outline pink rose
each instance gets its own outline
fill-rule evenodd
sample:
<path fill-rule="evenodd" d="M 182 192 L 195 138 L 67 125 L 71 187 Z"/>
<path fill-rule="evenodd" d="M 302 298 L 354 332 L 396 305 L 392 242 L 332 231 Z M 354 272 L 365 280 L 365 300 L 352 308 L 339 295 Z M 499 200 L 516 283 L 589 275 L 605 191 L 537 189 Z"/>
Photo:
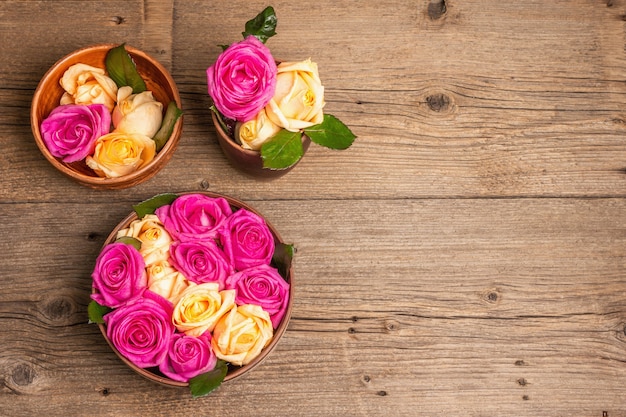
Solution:
<path fill-rule="evenodd" d="M 209 282 L 215 282 L 219 284 L 219 288 L 223 290 L 225 278 L 233 272 L 233 268 L 228 262 L 222 251 L 215 242 L 211 241 L 199 242 L 175 242 L 170 247 L 170 263 L 189 280 L 197 284 Z"/>
<path fill-rule="evenodd" d="M 109 133 L 111 126 L 111 116 L 106 106 L 101 104 L 81 105 L 69 104 L 56 107 L 42 123 L 41 128 L 42 138 L 47 148 L 54 157 L 61 158 L 65 162 L 75 162 L 83 159 L 94 151 L 96 141 L 99 137 Z"/>
<path fill-rule="evenodd" d="M 205 332 L 198 337 L 188 336 L 182 333 L 176 333 L 171 337 L 169 347 L 168 353 L 164 361 L 160 364 L 159 369 L 163 374 L 172 379 L 178 381 L 185 382 L 196 376 L 213 370 L 217 362 L 217 359 L 211 347 L 211 337 L 210 332 Z"/>
<path fill-rule="evenodd" d="M 99 255 L 92 273 L 93 287 L 98 291 L 92 294 L 91 298 L 101 305 L 109 307 L 116 308 L 128 301 L 141 295 L 147 286 L 147 275 L 143 258 L 137 249 L 130 245 L 122 243 L 113 243 L 105 246 Z"/>
<path fill-rule="evenodd" d="M 175 330 L 172 320 L 172 305 L 165 299 L 149 291 L 145 291 L 143 297 L 137 298 L 107 314 L 103 317 L 107 327 L 107 336 L 120 353 L 134 364 L 142 368 L 158 366 L 164 361 L 168 353 L 171 338 Z"/>
<path fill-rule="evenodd" d="M 209 240 L 217 237 L 225 219 L 233 212 L 228 202 L 223 198 L 214 198 L 201 194 L 185 194 L 175 199 L 172 204 L 159 207 L 155 213 L 171 236 L 175 239 L 182 241 Z"/>
<path fill-rule="evenodd" d="M 224 116 L 244 123 L 254 118 L 258 112 L 266 106 L 274 95 L 276 83 L 277 67 L 269 49 L 254 36 L 249 36 L 245 40 L 233 44 L 220 54 L 215 63 L 207 69 L 208 92 L 213 100 L 216 107 Z"/>
<path fill-rule="evenodd" d="M 236 270 L 243 270 L 255 266 L 270 263 L 274 252 L 275 244 L 273 235 L 263 219 L 259 216 L 245 209 L 241 209 L 231 215 L 227 221 L 221 235 L 221 239 L 226 255 Z"/>
<path fill-rule="evenodd" d="M 275 268 L 268 265 L 261 265 L 234 274 L 227 278 L 226 283 L 226 289 L 235 289 L 237 293 L 235 300 L 237 305 L 253 304 L 262 307 L 270 316 L 273 328 L 277 328 L 281 321 L 285 313 L 289 299 L 289 285 L 282 277 Z"/>

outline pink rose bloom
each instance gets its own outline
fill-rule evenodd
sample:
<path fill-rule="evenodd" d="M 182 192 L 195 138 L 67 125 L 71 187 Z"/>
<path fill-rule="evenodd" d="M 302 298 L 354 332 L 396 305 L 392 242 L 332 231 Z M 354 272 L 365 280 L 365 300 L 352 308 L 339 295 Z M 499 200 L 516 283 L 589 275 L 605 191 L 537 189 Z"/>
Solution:
<path fill-rule="evenodd" d="M 253 304 L 259 306 L 270 315 L 273 328 L 277 328 L 281 321 L 285 313 L 289 299 L 289 285 L 282 277 L 275 268 L 268 265 L 261 265 L 234 274 L 227 278 L 226 283 L 226 289 L 235 289 L 237 293 L 235 300 L 237 305 Z"/>
<path fill-rule="evenodd" d="M 175 329 L 171 319 L 172 313 L 172 305 L 165 299 L 149 291 L 145 291 L 144 296 L 133 300 L 121 307 L 114 310 L 103 317 L 107 327 L 107 336 L 120 353 L 134 364 L 142 368 L 158 366 L 164 361 L 168 353 L 170 341 Z"/>
<path fill-rule="evenodd" d="M 106 106 L 102 104 L 81 105 L 69 104 L 56 107 L 41 124 L 41 135 L 46 146 L 52 155 L 68 163 L 82 160 L 94 152 L 95 143 L 98 138 L 110 132 L 111 124 L 111 116 Z"/>
<path fill-rule="evenodd" d="M 268 48 L 254 36 L 249 36 L 245 40 L 231 45 L 221 53 L 214 64 L 207 69 L 208 92 L 213 100 L 216 107 L 224 116 L 244 123 L 254 118 L 258 112 L 266 106 L 274 95 L 276 85 L 277 65 Z"/>
<path fill-rule="evenodd" d="M 190 281 L 199 284 L 209 282 L 217 282 L 221 291 L 224 287 L 225 278 L 233 272 L 233 268 L 228 262 L 222 250 L 213 241 L 195 242 L 175 242 L 170 247 L 170 261 L 172 265 Z"/>
<path fill-rule="evenodd" d="M 101 305 L 113 308 L 117 308 L 128 301 L 141 295 L 146 288 L 148 283 L 144 260 L 139 251 L 132 246 L 122 243 L 112 243 L 104 247 L 96 260 L 96 264 L 92 273 L 93 287 L 98 291 L 92 294 L 91 298 Z"/>
<path fill-rule="evenodd" d="M 182 241 L 207 240 L 213 239 L 217 236 L 225 220 L 232 212 L 230 205 L 224 198 L 214 198 L 201 194 L 186 194 L 175 199 L 172 204 L 159 207 L 155 213 L 161 221 L 166 229 L 174 239 Z"/>
<path fill-rule="evenodd" d="M 169 347 L 168 353 L 164 361 L 160 364 L 159 369 L 163 374 L 172 379 L 178 381 L 185 382 L 196 376 L 213 370 L 217 362 L 217 359 L 211 347 L 211 333 L 207 331 L 198 337 L 188 336 L 183 333 L 176 333 L 171 337 Z"/>
<path fill-rule="evenodd" d="M 263 219 L 259 216 L 245 209 L 241 209 L 231 215 L 227 221 L 220 237 L 222 243 L 227 257 L 234 266 L 236 270 L 243 270 L 255 266 L 270 263 L 274 252 L 275 244 L 273 235 Z"/>

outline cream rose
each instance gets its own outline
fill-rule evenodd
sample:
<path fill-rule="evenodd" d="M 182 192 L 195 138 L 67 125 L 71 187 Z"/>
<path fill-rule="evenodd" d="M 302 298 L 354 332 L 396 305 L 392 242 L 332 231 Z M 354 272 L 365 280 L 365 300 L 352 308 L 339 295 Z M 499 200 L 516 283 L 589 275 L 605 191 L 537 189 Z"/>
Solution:
<path fill-rule="evenodd" d="M 146 214 L 142 219 L 138 219 L 131 222 L 128 228 L 120 230 L 117 234 L 117 238 L 124 237 L 132 237 L 137 239 L 142 243 L 140 252 L 144 259 L 146 265 L 150 265 L 158 261 L 167 260 L 169 256 L 169 249 L 172 242 L 172 239 L 157 216 L 153 214 Z"/>
<path fill-rule="evenodd" d="M 180 296 L 175 304 L 172 319 L 175 326 L 179 331 L 192 336 L 199 336 L 206 331 L 212 331 L 219 319 L 235 305 L 236 290 L 227 290 L 219 291 L 219 284 L 211 282 L 196 285 L 192 284 L 180 294 Z"/>
<path fill-rule="evenodd" d="M 273 98 L 266 107 L 267 114 L 273 123 L 290 131 L 294 132 L 323 122 L 324 90 L 318 72 L 317 64 L 308 59 L 304 61 L 295 63 L 287 62 L 278 65 L 278 70 L 276 88 Z"/>
<path fill-rule="evenodd" d="M 125 86 L 118 89 L 117 97 L 117 104 L 114 109 L 112 115 L 112 121 L 116 131 L 126 133 L 138 133 L 152 138 L 160 128 L 162 121 L 163 104 L 155 100 L 151 91 L 146 91 L 136 94 L 132 94 L 132 87 Z"/>
<path fill-rule="evenodd" d="M 189 281 L 178 271 L 174 268 L 165 260 L 161 260 L 147 266 L 146 270 L 148 279 L 148 289 L 153 292 L 160 295 L 173 303 L 179 298 L 182 293 L 189 285 Z"/>
<path fill-rule="evenodd" d="M 244 123 L 238 122 L 235 129 L 235 138 L 244 149 L 259 150 L 265 142 L 279 132 L 282 128 L 271 121 L 268 117 L 265 109 L 262 109 L 254 119 Z"/>
<path fill-rule="evenodd" d="M 65 91 L 60 102 L 61 105 L 70 104 L 104 104 L 110 113 L 114 109 L 116 101 L 118 88 L 116 84 L 112 79 L 108 77 L 103 69 L 90 66 L 85 64 L 79 63 L 68 68 L 60 80 L 60 84 Z"/>
<path fill-rule="evenodd" d="M 96 143 L 94 154 L 86 158 L 86 164 L 100 176 L 103 177 L 112 178 L 127 175 L 143 167 L 153 160 L 156 152 L 155 142 L 150 138 L 146 136 L 138 134 L 128 134 L 117 132 L 112 132 L 99 138 Z"/>
<path fill-rule="evenodd" d="M 213 331 L 212 347 L 217 357 L 223 360 L 236 365 L 246 365 L 260 354 L 262 350 L 269 344 L 273 337 L 273 329 L 269 314 L 258 305 L 248 304 L 234 307 L 218 321 Z"/>

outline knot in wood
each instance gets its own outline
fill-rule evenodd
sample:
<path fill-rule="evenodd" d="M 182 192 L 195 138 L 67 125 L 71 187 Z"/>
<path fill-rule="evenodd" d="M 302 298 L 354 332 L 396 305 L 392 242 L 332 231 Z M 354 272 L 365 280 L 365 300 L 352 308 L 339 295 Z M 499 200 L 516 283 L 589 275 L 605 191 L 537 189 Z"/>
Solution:
<path fill-rule="evenodd" d="M 446 1 L 444 0 L 435 0 L 428 4 L 428 15 L 431 20 L 436 20 L 441 18 L 445 14 L 447 10 Z"/>
<path fill-rule="evenodd" d="M 86 235 L 86 240 L 91 241 L 95 241 L 99 239 L 101 235 L 97 232 L 91 232 Z"/>
<path fill-rule="evenodd" d="M 387 320 L 384 325 L 385 331 L 388 333 L 394 332 L 398 330 L 399 326 L 397 322 L 393 320 Z"/>
<path fill-rule="evenodd" d="M 52 321 L 57 321 L 61 320 L 66 319 L 71 316 L 75 309 L 74 303 L 66 297 L 57 297 L 52 299 L 48 302 L 42 307 L 42 312 L 46 317 Z"/>
<path fill-rule="evenodd" d="M 443 94 L 432 94 L 434 95 L 429 95 L 426 99 L 427 104 L 432 111 L 438 112 L 442 112 L 448 110 L 450 106 L 450 99 L 447 95 Z"/>
<path fill-rule="evenodd" d="M 36 372 L 30 365 L 26 364 L 20 364 L 15 367 L 11 375 L 11 377 L 14 383 L 19 386 L 26 386 L 32 384 L 36 376 Z"/>
<path fill-rule="evenodd" d="M 483 299 L 486 303 L 491 304 L 497 304 L 500 300 L 500 295 L 498 290 L 496 289 L 492 289 L 485 291 L 483 294 Z"/>

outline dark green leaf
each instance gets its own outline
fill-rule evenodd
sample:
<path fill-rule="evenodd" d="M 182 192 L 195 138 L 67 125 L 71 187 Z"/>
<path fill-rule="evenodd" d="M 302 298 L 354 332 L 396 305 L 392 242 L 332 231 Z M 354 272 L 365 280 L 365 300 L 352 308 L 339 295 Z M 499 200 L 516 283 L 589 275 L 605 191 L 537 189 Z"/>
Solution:
<path fill-rule="evenodd" d="M 221 360 L 218 360 L 216 365 L 213 370 L 195 377 L 189 380 L 189 385 L 191 393 L 194 398 L 200 397 L 208 394 L 220 386 L 226 375 L 228 370 L 227 363 Z"/>
<path fill-rule="evenodd" d="M 245 30 L 242 34 L 244 39 L 249 36 L 254 36 L 264 44 L 268 39 L 276 34 L 275 30 L 277 25 L 277 19 L 274 10 L 270 5 L 254 18 L 245 23 Z"/>
<path fill-rule="evenodd" d="M 137 216 L 141 219 L 147 214 L 155 214 L 156 209 L 164 205 L 171 204 L 178 196 L 172 193 L 163 193 L 165 194 L 160 194 L 153 197 L 138 204 L 133 206 L 133 208 L 137 214 Z"/>
<path fill-rule="evenodd" d="M 232 131 L 233 129 L 225 122 L 224 117 L 217 109 L 215 105 L 214 105 L 209 108 L 215 113 L 215 114 L 218 121 L 222 129 L 228 136 L 232 136 Z"/>
<path fill-rule="evenodd" d="M 88 311 L 89 323 L 104 324 L 103 316 L 109 312 L 110 308 L 100 305 L 96 301 L 92 300 L 88 306 Z"/>
<path fill-rule="evenodd" d="M 322 146 L 333 149 L 345 149 L 351 146 L 356 137 L 347 126 L 335 117 L 325 113 L 323 123 L 304 129 L 304 133 L 315 143 Z"/>
<path fill-rule="evenodd" d="M 294 246 L 289 244 L 281 243 L 280 242 L 275 245 L 274 253 L 272 258 L 272 262 L 279 272 L 281 276 L 286 277 L 291 265 L 295 250 Z"/>
<path fill-rule="evenodd" d="M 105 60 L 106 69 L 110 78 L 114 80 L 118 87 L 127 86 L 131 86 L 134 94 L 142 92 L 146 90 L 146 86 L 144 81 L 138 72 L 135 65 L 135 64 L 123 45 L 110 49 L 107 54 Z"/>
<path fill-rule="evenodd" d="M 115 242 L 123 243 L 132 246 L 139 251 L 141 248 L 142 242 L 139 240 L 133 237 L 127 236 L 122 236 L 124 237 L 117 238 Z"/>
<path fill-rule="evenodd" d="M 263 160 L 263 167 L 273 169 L 285 169 L 297 163 L 303 154 L 302 139 L 302 132 L 291 132 L 284 129 L 278 133 L 262 145 L 261 150 L 261 156 Z"/>
<path fill-rule="evenodd" d="M 167 109 L 160 128 L 153 138 L 155 142 L 157 152 L 161 150 L 168 140 L 172 134 L 173 129 L 176 122 L 178 118 L 182 116 L 183 112 L 179 109 L 174 101 L 170 101 L 167 107 Z"/>

